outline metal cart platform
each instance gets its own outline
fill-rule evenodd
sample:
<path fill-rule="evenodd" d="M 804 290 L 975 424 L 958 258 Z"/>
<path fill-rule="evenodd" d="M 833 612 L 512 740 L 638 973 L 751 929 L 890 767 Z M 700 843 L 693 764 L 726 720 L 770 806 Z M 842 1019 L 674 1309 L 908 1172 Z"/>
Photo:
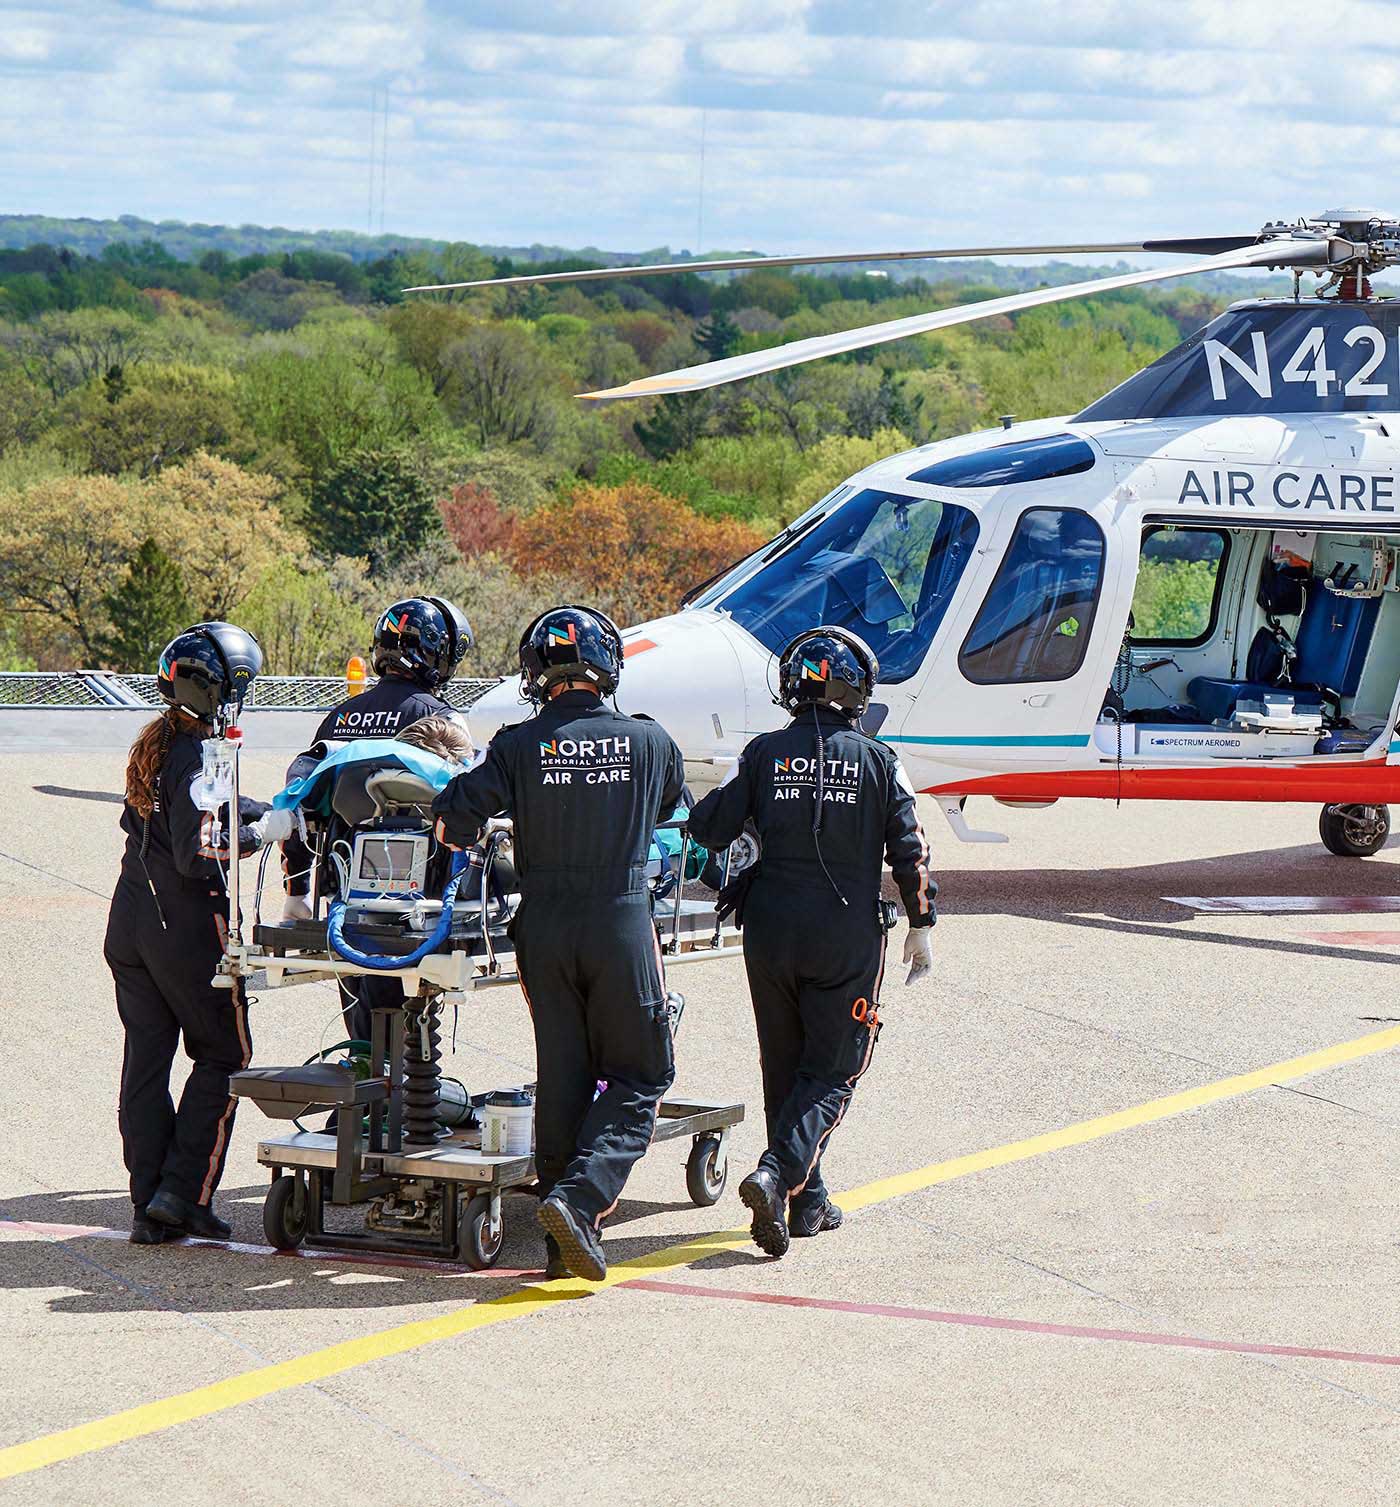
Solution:
<path fill-rule="evenodd" d="M 330 1231 L 325 1224 L 325 1207 L 333 1202 L 338 1166 L 338 1135 L 306 1132 L 260 1140 L 257 1160 L 271 1169 L 273 1180 L 264 1204 L 264 1229 L 270 1243 L 282 1250 L 302 1245 L 423 1255 L 464 1262 L 478 1271 L 496 1265 L 503 1245 L 502 1195 L 509 1192 L 531 1193 L 535 1182 L 534 1157 L 485 1154 L 479 1148 L 479 1132 L 451 1136 L 430 1147 L 378 1152 L 357 1149 L 349 1202 L 371 1201 L 364 1231 Z M 703 1208 L 716 1202 L 725 1190 L 728 1170 L 727 1145 L 731 1129 L 744 1119 L 744 1106 L 673 1100 L 661 1104 L 651 1145 L 690 1136 L 693 1142 L 684 1167 L 690 1201 Z"/>

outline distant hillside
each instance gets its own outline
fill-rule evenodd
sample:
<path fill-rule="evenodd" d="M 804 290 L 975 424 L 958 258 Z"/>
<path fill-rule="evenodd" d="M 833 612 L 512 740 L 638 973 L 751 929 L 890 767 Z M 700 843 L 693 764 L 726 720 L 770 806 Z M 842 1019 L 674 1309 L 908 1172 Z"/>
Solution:
<path fill-rule="evenodd" d="M 211 250 L 235 257 L 315 250 L 343 255 L 358 263 L 369 263 L 402 251 L 438 252 L 452 243 L 447 240 L 389 234 L 371 235 L 349 230 L 301 230 L 253 225 L 227 226 L 169 220 L 156 222 L 125 214 L 115 219 L 63 218 L 38 215 L 0 214 L 0 249 L 23 249 L 40 243 L 97 257 L 109 245 L 136 245 L 153 240 L 178 259 L 194 262 Z M 1056 260 L 1015 264 L 977 260 L 915 261 L 891 264 L 888 275 L 898 281 L 919 277 L 932 281 L 981 284 L 1012 290 L 1064 283 L 1129 270 L 1127 263 L 1089 268 Z M 687 250 L 674 251 L 665 246 L 636 251 L 607 251 L 596 247 L 570 248 L 554 245 L 511 246 L 482 244 L 478 248 L 494 259 L 523 263 L 574 261 L 610 266 L 637 262 L 704 261 Z M 1188 280 L 1224 297 L 1240 297 L 1286 286 L 1286 278 L 1257 278 L 1215 274 Z M 710 250 L 708 257 L 762 255 L 755 250 Z M 835 275 L 856 270 L 851 264 L 812 269 L 814 273 Z"/>
<path fill-rule="evenodd" d="M 0 248 L 19 249 L 40 243 L 98 256 L 107 245 L 134 245 L 153 240 L 179 259 L 195 261 L 207 251 L 220 250 L 233 257 L 312 250 L 342 254 L 357 262 L 369 262 L 397 252 L 417 250 L 436 252 L 451 244 L 447 239 L 416 237 L 388 233 L 373 235 L 347 230 L 301 230 L 253 225 L 227 226 L 169 220 L 156 222 L 125 214 L 115 219 L 61 218 L 38 215 L 0 214 Z M 673 254 L 666 246 L 642 252 L 609 252 L 595 247 L 569 248 L 536 244 L 528 247 L 481 244 L 480 249 L 492 257 L 527 262 L 557 261 L 567 258 L 585 259 L 608 266 L 636 260 L 691 259 L 688 250 Z M 719 254 L 742 255 L 755 253 L 739 251 Z"/>

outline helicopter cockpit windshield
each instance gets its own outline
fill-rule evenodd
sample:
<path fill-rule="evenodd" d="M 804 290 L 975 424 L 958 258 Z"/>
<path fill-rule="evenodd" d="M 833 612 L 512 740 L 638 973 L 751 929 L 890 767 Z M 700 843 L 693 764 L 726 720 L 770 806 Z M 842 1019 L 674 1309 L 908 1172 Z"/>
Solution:
<path fill-rule="evenodd" d="M 952 504 L 867 488 L 843 504 L 770 562 L 723 597 L 708 603 L 724 611 L 774 653 L 799 632 L 821 623 L 844 626 L 868 642 L 881 662 L 881 682 L 900 682 L 914 674 L 924 658 L 975 546 L 978 528 L 971 510 Z"/>

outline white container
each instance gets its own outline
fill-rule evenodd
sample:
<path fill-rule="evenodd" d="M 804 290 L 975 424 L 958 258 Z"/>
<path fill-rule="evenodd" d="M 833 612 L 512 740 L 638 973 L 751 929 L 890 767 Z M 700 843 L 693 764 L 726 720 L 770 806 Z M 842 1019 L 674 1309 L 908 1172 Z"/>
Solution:
<path fill-rule="evenodd" d="M 533 1147 L 533 1100 L 522 1089 L 491 1093 L 481 1111 L 481 1150 L 485 1155 L 529 1155 Z"/>

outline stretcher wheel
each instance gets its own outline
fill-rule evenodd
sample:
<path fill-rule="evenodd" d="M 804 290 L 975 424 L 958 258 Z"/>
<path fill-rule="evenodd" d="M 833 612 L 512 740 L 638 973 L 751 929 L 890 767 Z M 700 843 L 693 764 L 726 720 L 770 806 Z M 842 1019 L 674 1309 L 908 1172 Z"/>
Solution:
<path fill-rule="evenodd" d="M 728 1167 L 727 1160 L 717 1166 L 720 1149 L 720 1138 L 714 1135 L 703 1135 L 695 1139 L 686 1164 L 686 1182 L 689 1195 L 695 1206 L 708 1207 L 716 1203 L 722 1195 L 727 1182 Z"/>
<path fill-rule="evenodd" d="M 460 1258 L 473 1269 L 484 1270 L 493 1267 L 499 1259 L 504 1244 L 504 1222 L 502 1218 L 493 1238 L 490 1227 L 491 1201 L 490 1194 L 479 1193 L 472 1196 L 462 1211 L 458 1245 Z"/>
<path fill-rule="evenodd" d="M 1386 844 L 1390 828 L 1389 808 L 1384 805 L 1338 805 L 1323 806 L 1319 821 L 1320 838 L 1331 853 L 1340 856 L 1360 857 L 1373 855 Z"/>
<path fill-rule="evenodd" d="M 301 1178 L 291 1174 L 283 1174 L 272 1181 L 265 1199 L 263 1211 L 263 1224 L 266 1238 L 273 1247 L 280 1250 L 294 1250 L 301 1245 L 307 1232 L 307 1189 Z"/>

